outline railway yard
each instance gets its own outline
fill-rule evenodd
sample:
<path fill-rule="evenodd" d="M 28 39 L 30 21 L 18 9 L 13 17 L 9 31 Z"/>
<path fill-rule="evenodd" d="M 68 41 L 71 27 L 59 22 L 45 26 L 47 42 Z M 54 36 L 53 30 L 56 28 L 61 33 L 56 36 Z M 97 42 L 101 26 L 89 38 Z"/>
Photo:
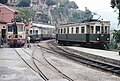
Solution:
<path fill-rule="evenodd" d="M 103 18 L 98 11 L 102 10 L 96 7 L 98 6 L 93 4 L 96 10 L 90 11 L 87 4 L 84 11 L 80 9 L 74 1 L 76 0 L 57 0 L 59 1 L 53 0 L 28 0 L 28 7 L 26 1 L 22 0 L 5 0 L 5 2 L 2 0 L 0 3 L 0 81 L 120 81 L 120 30 L 115 28 L 115 22 L 108 17 L 106 20 L 107 15 Z M 119 0 L 111 0 L 111 7 L 114 8 L 115 6 L 115 12 L 120 12 Z M 117 19 L 120 21 L 120 13 Z M 119 21 L 116 26 L 120 24 Z M 107 2 L 102 2 L 105 3 Z"/>
<path fill-rule="evenodd" d="M 75 47 L 55 46 L 56 44 L 52 43 L 54 42 L 48 43 L 48 41 L 40 41 L 42 42 L 38 43 L 31 44 L 31 48 L 28 48 L 25 46 L 21 48 L 1 48 L 0 51 L 0 81 L 120 81 L 120 64 L 119 66 L 120 57 L 118 53 L 116 51 L 115 53 L 101 50 L 94 49 L 94 51 L 91 49 L 87 48 Z M 106 58 L 101 56 L 98 56 L 101 53 L 99 52 L 103 53 L 102 52 L 110 54 L 111 53 L 111 57 L 108 57 L 106 54 Z M 96 53 L 96 55 L 91 53 L 92 52 Z M 112 60 L 109 63 L 108 60 Z M 78 51 L 78 49 L 82 49 Z M 103 60 L 103 59 L 107 59 L 107 60 Z M 97 59 L 99 58 L 101 58 L 101 59 Z"/>

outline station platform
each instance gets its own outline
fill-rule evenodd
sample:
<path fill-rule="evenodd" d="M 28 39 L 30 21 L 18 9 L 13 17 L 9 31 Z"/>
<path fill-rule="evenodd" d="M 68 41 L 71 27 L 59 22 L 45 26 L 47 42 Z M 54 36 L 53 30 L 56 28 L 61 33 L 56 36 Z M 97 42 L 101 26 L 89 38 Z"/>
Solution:
<path fill-rule="evenodd" d="M 38 74 L 37 74 L 26 65 L 20 58 L 16 53 L 14 49 L 12 48 L 0 48 L 0 81 L 43 81 L 39 76 Z"/>
<path fill-rule="evenodd" d="M 119 65 L 120 67 L 120 57 L 119 52 L 109 51 L 96 49 L 86 48 L 81 47 L 67 46 L 63 46 L 62 48 L 66 49 L 68 51 L 69 49 L 69 52 L 78 54 L 79 55 L 85 56 L 85 57 L 100 61 L 107 62 L 112 64 Z"/>

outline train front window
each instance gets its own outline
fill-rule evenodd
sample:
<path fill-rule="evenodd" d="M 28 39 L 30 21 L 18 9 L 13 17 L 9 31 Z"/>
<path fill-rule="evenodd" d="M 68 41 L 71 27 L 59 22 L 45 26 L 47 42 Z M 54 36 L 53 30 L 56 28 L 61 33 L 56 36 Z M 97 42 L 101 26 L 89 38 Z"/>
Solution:
<path fill-rule="evenodd" d="M 23 32 L 23 26 L 17 26 L 18 30 L 18 32 Z"/>
<path fill-rule="evenodd" d="M 81 33 L 84 33 L 85 32 L 85 28 L 83 27 L 81 27 Z"/>
<path fill-rule="evenodd" d="M 32 30 L 30 30 L 30 34 L 32 34 Z"/>
<path fill-rule="evenodd" d="M 104 27 L 102 25 L 101 29 L 101 33 L 104 33 Z"/>
<path fill-rule="evenodd" d="M 96 33 L 100 33 L 100 26 L 96 26 Z"/>
<path fill-rule="evenodd" d="M 91 26 L 90 29 L 90 33 L 94 33 L 94 26 Z"/>
<path fill-rule="evenodd" d="M 69 34 L 69 28 L 67 28 L 67 34 Z"/>
<path fill-rule="evenodd" d="M 108 26 L 105 26 L 105 33 L 108 33 Z"/>
<path fill-rule="evenodd" d="M 36 30 L 36 34 L 38 34 L 38 30 Z"/>
<path fill-rule="evenodd" d="M 58 29 L 58 34 L 60 34 L 60 29 Z"/>
<path fill-rule="evenodd" d="M 12 26 L 8 26 L 8 32 L 12 32 Z"/>
<path fill-rule="evenodd" d="M 64 28 L 64 34 L 66 34 L 66 28 Z"/>
<path fill-rule="evenodd" d="M 61 35 L 63 33 L 63 29 L 61 29 Z"/>
<path fill-rule="evenodd" d="M 79 34 L 79 27 L 76 27 L 76 34 Z"/>
<path fill-rule="evenodd" d="M 74 29 L 72 27 L 71 32 L 73 34 Z"/>

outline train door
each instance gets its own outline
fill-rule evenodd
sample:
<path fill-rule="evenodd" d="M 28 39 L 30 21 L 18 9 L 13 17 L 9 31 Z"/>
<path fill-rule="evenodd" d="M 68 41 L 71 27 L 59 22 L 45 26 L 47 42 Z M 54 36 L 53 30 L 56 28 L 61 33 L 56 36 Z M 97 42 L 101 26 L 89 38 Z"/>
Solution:
<path fill-rule="evenodd" d="M 90 40 L 90 25 L 86 25 L 86 42 L 89 42 Z"/>
<path fill-rule="evenodd" d="M 6 29 L 1 29 L 1 35 L 4 41 L 5 43 L 6 41 Z"/>

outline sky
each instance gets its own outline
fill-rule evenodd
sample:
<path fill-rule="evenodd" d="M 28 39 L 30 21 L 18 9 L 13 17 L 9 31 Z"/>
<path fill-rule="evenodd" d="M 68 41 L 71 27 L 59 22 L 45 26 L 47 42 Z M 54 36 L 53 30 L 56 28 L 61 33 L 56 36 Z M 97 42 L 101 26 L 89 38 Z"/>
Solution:
<path fill-rule="evenodd" d="M 110 1 L 112 0 L 68 0 L 71 1 L 75 1 L 77 5 L 78 5 L 80 10 L 85 10 L 85 6 L 86 7 L 91 11 L 98 14 L 98 15 L 95 16 L 95 18 L 98 18 L 100 15 L 102 20 L 102 18 L 105 20 L 109 20 L 111 23 L 111 29 L 120 29 L 120 25 L 119 27 L 117 26 L 118 22 L 117 18 L 118 16 L 119 15 L 115 12 L 114 11 L 116 10 L 110 7 Z"/>

